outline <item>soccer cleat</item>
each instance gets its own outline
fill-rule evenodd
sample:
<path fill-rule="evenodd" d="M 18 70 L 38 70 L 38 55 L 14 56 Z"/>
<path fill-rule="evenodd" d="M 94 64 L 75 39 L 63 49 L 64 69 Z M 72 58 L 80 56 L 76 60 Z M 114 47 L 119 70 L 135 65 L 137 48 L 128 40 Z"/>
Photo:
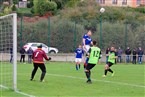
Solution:
<path fill-rule="evenodd" d="M 87 80 L 86 83 L 91 84 L 92 84 L 92 81 L 91 80 Z"/>
<path fill-rule="evenodd" d="M 101 76 L 105 78 L 107 76 L 105 75 Z"/>
<path fill-rule="evenodd" d="M 31 81 L 33 81 L 32 77 L 30 80 Z"/>
<path fill-rule="evenodd" d="M 44 83 L 46 81 L 43 80 L 41 80 L 39 81 Z"/>
<path fill-rule="evenodd" d="M 115 74 L 115 72 L 113 72 L 111 76 L 113 77 Z"/>

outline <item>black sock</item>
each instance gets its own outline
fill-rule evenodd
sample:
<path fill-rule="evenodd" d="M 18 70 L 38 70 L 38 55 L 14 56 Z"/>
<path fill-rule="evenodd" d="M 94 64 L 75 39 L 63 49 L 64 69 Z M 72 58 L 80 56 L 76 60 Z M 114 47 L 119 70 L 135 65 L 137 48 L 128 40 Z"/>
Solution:
<path fill-rule="evenodd" d="M 114 72 L 109 68 L 108 71 L 112 73 Z"/>
<path fill-rule="evenodd" d="M 89 81 L 90 79 L 90 72 L 86 72 L 86 76 Z"/>
<path fill-rule="evenodd" d="M 80 63 L 79 65 L 79 70 L 80 68 Z"/>
<path fill-rule="evenodd" d="M 104 70 L 104 74 L 107 75 L 107 71 L 109 70 Z"/>

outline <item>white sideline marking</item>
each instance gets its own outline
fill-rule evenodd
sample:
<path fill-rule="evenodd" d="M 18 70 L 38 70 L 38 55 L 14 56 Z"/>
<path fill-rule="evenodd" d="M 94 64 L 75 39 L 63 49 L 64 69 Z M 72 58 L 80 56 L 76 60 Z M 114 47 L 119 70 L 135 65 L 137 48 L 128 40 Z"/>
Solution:
<path fill-rule="evenodd" d="M 109 83 L 121 85 L 132 86 L 134 87 L 145 88 L 144 84 L 142 87 L 142 85 L 138 85 L 126 83 L 120 82 L 107 81 L 101 80 L 93 79 L 91 80 L 100 82 Z M 73 76 L 69 76 L 56 74 L 51 74 L 47 73 L 47 75 L 61 77 L 70 78 L 77 79 L 86 80 L 86 78 L 77 77 Z"/>
<path fill-rule="evenodd" d="M 22 95 L 30 97 L 35 97 L 35 96 L 27 94 L 23 92 L 21 92 L 17 90 L 15 91 L 13 92 L 15 92 Z M 6 89 L 10 89 L 8 87 L 1 85 L 0 86 L 0 87 Z"/>
<path fill-rule="evenodd" d="M 17 90 L 15 92 L 19 94 L 24 95 L 30 97 L 35 97 L 35 96 L 27 94 L 23 92 L 21 92 Z"/>

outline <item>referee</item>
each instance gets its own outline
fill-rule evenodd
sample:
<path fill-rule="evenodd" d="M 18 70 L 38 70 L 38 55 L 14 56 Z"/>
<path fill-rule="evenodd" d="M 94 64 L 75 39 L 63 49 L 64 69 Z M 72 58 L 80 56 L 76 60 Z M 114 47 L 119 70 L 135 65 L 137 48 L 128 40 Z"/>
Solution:
<path fill-rule="evenodd" d="M 50 56 L 49 59 L 46 54 L 42 49 L 42 44 L 39 44 L 38 47 L 39 48 L 34 51 L 32 56 L 34 69 L 33 70 L 31 75 L 31 79 L 30 80 L 32 81 L 35 75 L 38 68 L 39 67 L 41 69 L 42 73 L 41 72 L 40 82 L 43 82 L 43 80 L 45 76 L 46 72 L 46 67 L 45 66 L 43 58 L 44 59 L 48 60 L 47 61 L 51 60 Z"/>
<path fill-rule="evenodd" d="M 88 64 L 87 64 L 85 72 L 86 74 L 87 80 L 88 78 L 87 83 L 92 83 L 91 80 L 90 75 L 91 77 L 91 70 L 98 62 L 98 61 L 101 57 L 100 58 L 101 52 L 100 48 L 99 48 L 95 45 L 97 44 L 96 41 L 93 41 L 92 45 L 93 45 L 89 50 L 88 54 L 89 56 Z"/>

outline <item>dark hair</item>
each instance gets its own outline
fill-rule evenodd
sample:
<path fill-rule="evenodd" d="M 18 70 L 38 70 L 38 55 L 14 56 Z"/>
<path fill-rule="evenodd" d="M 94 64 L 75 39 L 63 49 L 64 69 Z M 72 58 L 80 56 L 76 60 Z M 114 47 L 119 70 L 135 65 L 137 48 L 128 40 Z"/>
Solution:
<path fill-rule="evenodd" d="M 94 45 L 98 44 L 97 43 L 94 39 L 93 44 Z"/>
<path fill-rule="evenodd" d="M 40 44 L 36 47 L 41 48 L 42 48 L 42 44 Z"/>

